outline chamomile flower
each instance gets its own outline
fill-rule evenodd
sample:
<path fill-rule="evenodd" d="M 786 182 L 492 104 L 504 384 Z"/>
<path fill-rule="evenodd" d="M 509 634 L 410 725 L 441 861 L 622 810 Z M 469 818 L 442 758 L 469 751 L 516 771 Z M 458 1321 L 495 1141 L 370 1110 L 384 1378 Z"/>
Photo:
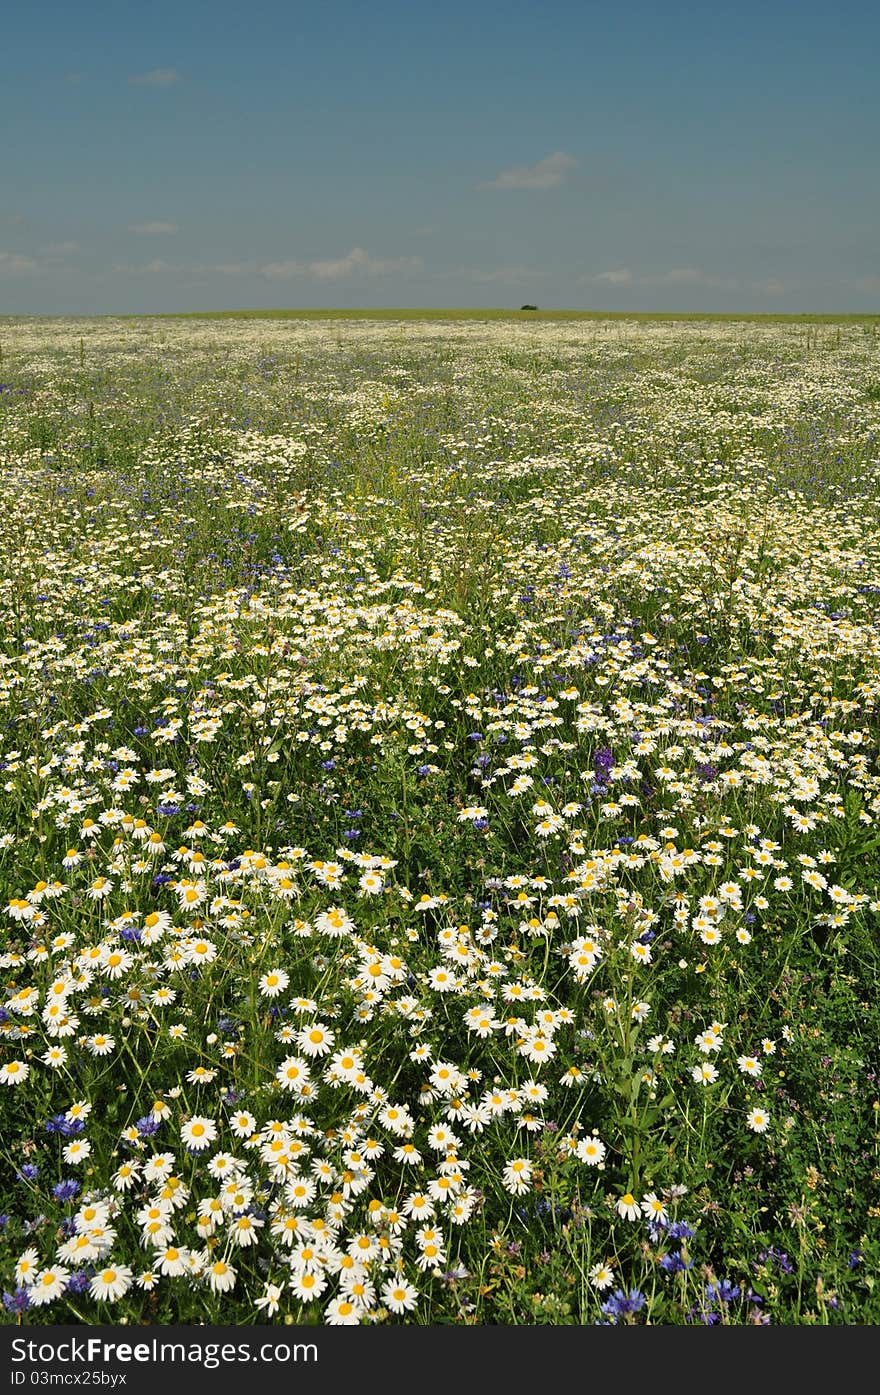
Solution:
<path fill-rule="evenodd" d="M 718 1070 L 711 1062 L 706 1062 L 694 1066 L 691 1071 L 692 1078 L 697 1084 L 701 1084 L 705 1086 L 716 1082 L 720 1076 Z"/>
<path fill-rule="evenodd" d="M 748 1055 L 742 1055 L 737 1057 L 737 1064 L 741 1073 L 755 1077 L 759 1077 L 762 1073 L 762 1066 L 760 1060 L 754 1056 Z"/>
<path fill-rule="evenodd" d="M 608 1262 L 602 1262 L 595 1265 L 590 1269 L 588 1277 L 593 1287 L 600 1291 L 607 1289 L 614 1282 L 614 1274 L 613 1269 Z"/>
<path fill-rule="evenodd" d="M 28 1289 L 29 1302 L 32 1307 L 38 1307 L 45 1306 L 55 1301 L 63 1295 L 70 1276 L 70 1271 L 60 1265 L 53 1265 L 39 1272 Z"/>
<path fill-rule="evenodd" d="M 193 1116 L 180 1127 L 180 1139 L 190 1152 L 201 1152 L 208 1148 L 212 1142 L 216 1141 L 218 1135 L 217 1126 L 214 1120 L 203 1116 Z"/>
<path fill-rule="evenodd" d="M 272 999 L 276 998 L 289 986 L 290 978 L 286 971 L 280 968 L 275 968 L 262 975 L 258 983 L 259 992 L 262 996 Z"/>
<path fill-rule="evenodd" d="M 255 1300 L 255 1307 L 265 1312 L 268 1317 L 273 1317 L 279 1310 L 283 1291 L 283 1287 L 273 1282 L 267 1282 L 263 1294 Z"/>
<path fill-rule="evenodd" d="M 390 1280 L 384 1285 L 381 1291 L 381 1301 L 393 1314 L 399 1315 L 416 1309 L 419 1294 L 418 1290 L 406 1280 L 399 1278 Z"/>
<path fill-rule="evenodd" d="M 110 1302 L 116 1301 L 124 1295 L 132 1285 L 133 1279 L 133 1274 L 130 1268 L 124 1265 L 105 1265 L 97 1270 L 90 1282 L 89 1289 L 92 1296 L 98 1300 Z"/>
<path fill-rule="evenodd" d="M 0 1084 L 14 1086 L 24 1083 L 30 1073 L 30 1066 L 22 1060 L 13 1060 L 0 1067 Z"/>
<path fill-rule="evenodd" d="M 577 1141 L 575 1152 L 578 1159 L 589 1166 L 602 1166 L 606 1153 L 606 1147 L 600 1139 L 591 1134 Z"/>
<path fill-rule="evenodd" d="M 660 1225 L 665 1225 L 668 1219 L 668 1213 L 665 1205 L 653 1191 L 644 1195 L 641 1201 L 641 1209 L 646 1219 Z"/>
<path fill-rule="evenodd" d="M 526 1158 L 517 1158 L 508 1161 L 505 1165 L 502 1176 L 505 1189 L 514 1195 L 523 1195 L 530 1190 L 532 1174 L 532 1163 Z"/>
<path fill-rule="evenodd" d="M 37 1250 L 32 1247 L 28 1247 L 19 1258 L 14 1269 L 16 1284 L 23 1287 L 30 1287 L 36 1280 L 39 1269 L 39 1258 Z"/>
<path fill-rule="evenodd" d="M 322 1273 L 311 1270 L 293 1271 L 289 1283 L 289 1289 L 300 1302 L 308 1302 L 321 1297 L 327 1286 L 327 1279 Z"/>
<path fill-rule="evenodd" d="M 324 1310 L 324 1323 L 329 1326 L 350 1325 L 360 1325 L 362 1317 L 366 1311 L 364 1307 L 345 1294 L 341 1294 L 331 1300 Z"/>
<path fill-rule="evenodd" d="M 235 1268 L 222 1259 L 217 1259 L 207 1265 L 204 1276 L 212 1292 L 219 1293 L 224 1293 L 233 1289 L 236 1283 L 237 1273 Z"/>

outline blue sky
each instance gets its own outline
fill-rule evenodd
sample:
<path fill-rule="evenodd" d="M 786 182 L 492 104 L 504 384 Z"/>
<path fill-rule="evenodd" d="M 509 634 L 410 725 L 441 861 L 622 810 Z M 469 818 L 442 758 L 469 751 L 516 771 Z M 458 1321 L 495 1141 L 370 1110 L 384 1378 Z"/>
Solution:
<path fill-rule="evenodd" d="M 446 0 L 446 4 L 277 0 L 153 0 L 148 4 L 49 2 L 5 10 L 0 55 L 0 123 L 4 132 L 0 198 L 0 314 L 107 313 L 274 307 L 495 306 L 637 310 L 880 311 L 880 6 L 859 0 L 715 4 L 574 0 Z"/>

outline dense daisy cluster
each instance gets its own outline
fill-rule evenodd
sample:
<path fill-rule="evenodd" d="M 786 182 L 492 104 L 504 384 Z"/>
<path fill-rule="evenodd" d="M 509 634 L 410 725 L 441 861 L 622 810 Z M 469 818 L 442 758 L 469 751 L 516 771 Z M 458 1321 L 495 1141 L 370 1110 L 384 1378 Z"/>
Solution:
<path fill-rule="evenodd" d="M 340 1324 L 470 1313 L 501 1233 L 565 1190 L 567 1225 L 592 1225 L 583 1263 L 595 1321 L 636 1320 L 626 1266 L 644 1252 L 631 1227 L 647 1228 L 660 1280 L 682 1270 L 669 1257 L 677 1204 L 695 1188 L 694 1139 L 744 1168 L 770 1167 L 799 1125 L 782 1080 L 802 1029 L 776 991 L 795 940 L 826 956 L 856 932 L 876 942 L 878 817 L 880 350 L 860 325 L 816 343 L 798 326 L 573 323 L 561 325 L 42 322 L 6 329 L 0 399 L 2 652 L 0 656 L 0 1097 L 10 1210 L 0 1240 L 8 1311 L 99 1321 L 110 1305 L 172 1321 L 193 1312 Z M 691 1301 L 725 1314 L 732 1299 L 710 1283 Z M 706 1218 L 724 1197 L 700 1196 Z"/>

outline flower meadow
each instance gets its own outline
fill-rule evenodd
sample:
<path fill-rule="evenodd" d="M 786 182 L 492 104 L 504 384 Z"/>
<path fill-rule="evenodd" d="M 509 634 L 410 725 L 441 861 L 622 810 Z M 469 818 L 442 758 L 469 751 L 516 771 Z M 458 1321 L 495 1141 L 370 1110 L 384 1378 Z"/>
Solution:
<path fill-rule="evenodd" d="M 878 1321 L 880 803 L 880 343 L 874 323 L 205 319 L 0 321 L 0 1111 L 0 1285 L 4 1323 L 861 1325 Z"/>

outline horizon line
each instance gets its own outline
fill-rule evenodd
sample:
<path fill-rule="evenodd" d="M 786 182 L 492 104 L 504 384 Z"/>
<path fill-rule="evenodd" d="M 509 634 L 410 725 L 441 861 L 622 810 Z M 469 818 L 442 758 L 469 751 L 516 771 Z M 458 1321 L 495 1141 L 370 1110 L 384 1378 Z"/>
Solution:
<path fill-rule="evenodd" d="M 674 310 L 617 310 L 540 308 L 542 307 L 381 307 L 253 308 L 169 311 L 33 312 L 0 313 L 0 321 L 44 319 L 49 320 L 248 318 L 361 319 L 410 318 L 441 319 L 445 318 L 551 320 L 557 319 L 668 320 L 737 320 L 787 322 L 810 321 L 831 323 L 844 321 L 857 322 L 880 320 L 880 310 L 840 311 Z"/>

